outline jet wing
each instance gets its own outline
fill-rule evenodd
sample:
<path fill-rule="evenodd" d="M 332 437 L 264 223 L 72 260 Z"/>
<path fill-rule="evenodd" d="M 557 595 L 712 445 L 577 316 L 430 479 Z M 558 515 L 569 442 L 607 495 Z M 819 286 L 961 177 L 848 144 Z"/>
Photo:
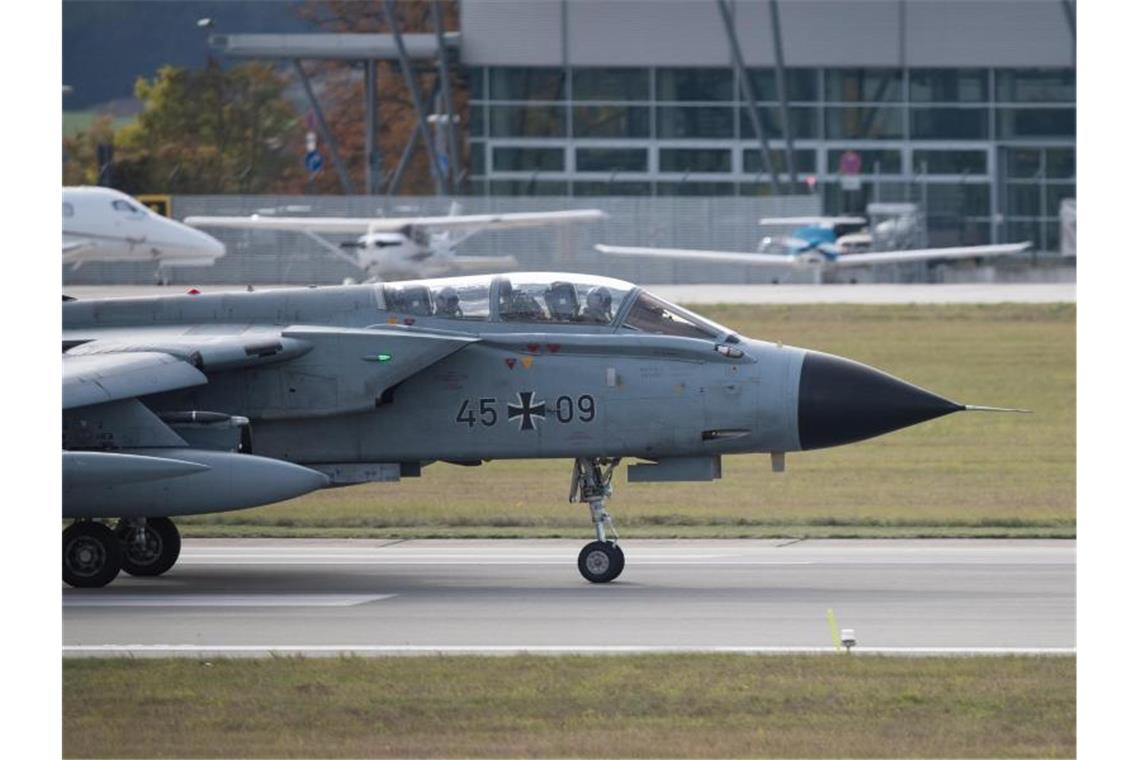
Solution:
<path fill-rule="evenodd" d="M 429 230 L 452 230 L 513 229 L 557 225 L 600 220 L 607 217 L 604 211 L 594 209 L 541 212 L 441 216 L 431 217 L 282 217 L 253 215 L 241 217 L 211 216 L 189 216 L 182 221 L 191 226 L 273 230 L 320 233 L 363 234 L 379 232 L 407 232 L 414 228 Z"/>
<path fill-rule="evenodd" d="M 1025 251 L 1032 245 L 1029 241 L 1019 243 L 906 250 L 882 252 L 873 252 L 843 255 L 831 262 L 833 266 L 842 267 L 909 262 L 916 261 L 984 257 L 1013 254 Z"/>
<path fill-rule="evenodd" d="M 64 353 L 63 396 L 63 410 L 201 385 L 207 382 L 206 376 L 192 365 L 169 354 L 151 351 L 139 352 L 70 356 Z"/>
<path fill-rule="evenodd" d="M 685 249 L 618 246 L 599 244 L 594 248 L 602 253 L 611 255 L 653 258 L 670 258 L 694 261 L 739 263 L 757 266 L 790 266 L 796 263 L 795 256 L 744 252 L 733 252 Z"/>

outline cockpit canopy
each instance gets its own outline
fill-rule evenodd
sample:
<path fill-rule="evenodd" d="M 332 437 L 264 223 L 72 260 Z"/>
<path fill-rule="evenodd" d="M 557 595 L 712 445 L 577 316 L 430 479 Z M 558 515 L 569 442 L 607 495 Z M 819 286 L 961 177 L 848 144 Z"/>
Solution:
<path fill-rule="evenodd" d="M 388 283 L 382 286 L 382 308 L 399 315 L 462 320 L 492 320 L 532 324 L 580 325 L 695 338 L 715 339 L 728 333 L 727 329 L 661 299 L 625 281 L 589 275 L 539 272 L 458 277 Z"/>

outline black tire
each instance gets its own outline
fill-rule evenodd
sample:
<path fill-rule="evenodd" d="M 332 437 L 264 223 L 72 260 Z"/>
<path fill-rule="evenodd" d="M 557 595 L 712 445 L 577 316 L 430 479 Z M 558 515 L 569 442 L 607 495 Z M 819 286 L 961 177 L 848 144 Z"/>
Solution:
<path fill-rule="evenodd" d="M 119 574 L 122 563 L 122 548 L 114 533 L 105 524 L 89 521 L 74 523 L 63 531 L 63 580 L 70 586 L 82 588 L 98 588 L 106 585 Z"/>
<path fill-rule="evenodd" d="M 588 544 L 581 550 L 578 560 L 578 567 L 580 572 L 585 579 L 593 583 L 607 583 L 618 577 L 624 569 L 624 554 L 615 542 L 594 541 Z"/>
<path fill-rule="evenodd" d="M 177 527 L 168 517 L 159 518 L 147 518 L 145 523 L 146 539 L 144 546 L 140 546 L 135 540 L 133 527 L 123 520 L 119 523 L 115 531 L 122 548 L 122 569 L 133 576 L 152 577 L 161 575 L 169 570 L 176 562 L 180 554 L 181 540 Z"/>

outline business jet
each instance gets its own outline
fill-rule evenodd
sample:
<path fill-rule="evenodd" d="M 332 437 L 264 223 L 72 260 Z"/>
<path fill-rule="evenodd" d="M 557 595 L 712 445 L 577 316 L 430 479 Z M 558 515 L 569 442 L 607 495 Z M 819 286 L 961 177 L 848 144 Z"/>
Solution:
<path fill-rule="evenodd" d="M 165 279 L 169 267 L 210 266 L 227 252 L 221 242 L 205 233 L 155 213 L 129 195 L 106 187 L 79 186 L 63 188 L 63 233 L 62 250 L 63 262 L 76 268 L 88 262 L 153 262 L 159 264 L 159 279 Z"/>
<path fill-rule="evenodd" d="M 597 209 L 470 215 L 458 214 L 458 205 L 453 205 L 451 215 L 420 217 L 280 217 L 270 215 L 234 216 L 192 216 L 184 219 L 185 223 L 194 227 L 287 231 L 300 233 L 310 238 L 328 252 L 360 269 L 369 281 L 404 278 L 420 278 L 467 271 L 516 268 L 519 264 L 513 256 L 464 256 L 456 253 L 456 247 L 480 231 L 530 228 L 572 224 L 605 219 L 608 215 Z M 355 240 L 337 245 L 324 235 L 359 235 Z"/>

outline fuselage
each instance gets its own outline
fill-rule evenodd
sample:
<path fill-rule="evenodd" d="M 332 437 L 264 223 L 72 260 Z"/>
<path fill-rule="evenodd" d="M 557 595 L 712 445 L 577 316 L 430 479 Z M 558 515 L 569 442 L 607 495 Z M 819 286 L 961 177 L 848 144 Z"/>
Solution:
<path fill-rule="evenodd" d="M 63 262 L 77 265 L 89 262 L 129 261 L 155 262 L 163 266 L 209 266 L 226 253 L 222 243 L 205 233 L 159 215 L 124 193 L 105 187 L 64 187 L 63 192 Z"/>
<path fill-rule="evenodd" d="M 136 347 L 199 333 L 206 324 L 211 336 L 240 335 L 293 336 L 314 346 L 305 355 L 254 371 L 216 373 L 201 387 L 142 399 L 156 413 L 210 411 L 250 418 L 254 453 L 302 464 L 453 461 L 474 463 L 485 459 L 602 456 L 658 459 L 746 452 L 786 452 L 850 442 L 955 410 L 958 406 L 862 365 L 802 349 L 744 337 L 620 281 L 569 274 L 523 273 L 388 284 L 65 303 L 64 338 L 69 342 L 128 339 Z M 389 387 L 375 358 L 410 349 L 403 336 L 423 338 L 458 334 L 474 339 L 468 345 Z M 846 402 L 869 388 L 868 402 L 853 416 Z M 586 308 L 602 290 L 609 308 L 592 314 Z M 813 409 L 804 410 L 805 393 L 812 398 Z"/>

